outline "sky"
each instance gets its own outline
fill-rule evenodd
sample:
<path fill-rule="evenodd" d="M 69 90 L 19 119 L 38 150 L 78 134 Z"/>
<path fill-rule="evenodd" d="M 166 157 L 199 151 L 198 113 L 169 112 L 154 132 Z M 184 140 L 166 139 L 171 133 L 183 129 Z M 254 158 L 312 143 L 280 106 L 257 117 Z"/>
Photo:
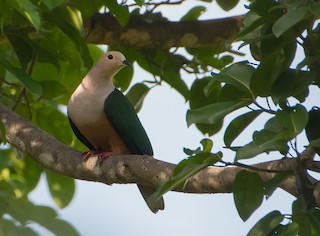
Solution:
<path fill-rule="evenodd" d="M 114 236 L 135 235 L 143 236 L 178 235 L 188 236 L 199 235 L 245 235 L 257 221 L 267 213 L 277 209 L 284 213 L 291 213 L 291 204 L 294 198 L 282 190 L 278 190 L 244 223 L 239 216 L 235 207 L 232 194 L 189 194 L 170 192 L 165 195 L 165 210 L 154 215 L 147 207 L 135 185 L 116 185 L 108 186 L 104 184 L 77 180 L 75 197 L 69 206 L 59 211 L 60 217 L 75 226 L 82 236 L 93 235 L 97 236 L 110 235 Z M 185 119 L 188 106 L 181 95 L 164 83 L 162 85 L 152 89 L 146 98 L 142 109 L 138 115 L 148 134 L 154 148 L 155 158 L 172 163 L 177 163 L 184 158 L 183 147 L 196 148 L 203 137 L 194 125 L 188 128 Z M 244 6 L 248 2 L 242 0 L 235 9 L 225 13 L 214 3 L 205 3 L 200 1 L 190 0 L 178 8 L 172 6 L 159 8 L 163 14 L 171 20 L 177 20 L 187 12 L 192 6 L 199 5 L 207 6 L 208 11 L 202 15 L 200 19 L 212 19 L 243 14 L 247 11 Z M 45 180 L 42 178 L 38 187 L 30 196 L 32 200 L 38 204 L 43 204 L 57 208 L 51 199 Z M 257 121 L 248 130 L 239 137 L 238 142 L 244 144 L 251 130 L 261 130 L 261 122 Z M 134 82 L 139 82 L 147 79 L 151 76 L 135 66 Z M 212 137 L 215 152 L 223 147 L 222 131 L 220 135 L 216 135 Z M 309 110 L 320 94 L 313 90 L 311 102 L 306 105 Z M 182 73 L 183 77 L 190 86 L 194 77 Z M 51 236 L 51 233 L 38 227 L 35 228 L 44 236 Z M 224 160 L 233 161 L 234 153 L 229 153 Z M 225 127 L 233 118 L 228 116 L 225 121 Z M 280 157 L 269 155 L 267 160 Z M 297 61 L 301 60 L 301 52 L 297 57 Z M 305 144 L 305 136 L 300 143 Z M 237 59 L 245 61 L 248 57 Z M 262 156 L 261 161 L 265 160 L 266 156 Z M 247 52 L 245 47 L 242 52 Z"/>

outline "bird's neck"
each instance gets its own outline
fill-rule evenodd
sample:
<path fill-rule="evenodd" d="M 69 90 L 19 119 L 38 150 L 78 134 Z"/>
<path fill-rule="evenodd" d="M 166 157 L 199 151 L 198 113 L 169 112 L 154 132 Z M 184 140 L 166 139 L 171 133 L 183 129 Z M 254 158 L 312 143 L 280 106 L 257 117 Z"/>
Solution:
<path fill-rule="evenodd" d="M 81 84 L 85 90 L 86 89 L 93 91 L 103 90 L 107 89 L 112 91 L 115 87 L 113 83 L 113 77 L 110 73 L 106 73 L 106 71 L 103 73 L 95 68 L 92 68 L 89 72 L 83 79 Z"/>

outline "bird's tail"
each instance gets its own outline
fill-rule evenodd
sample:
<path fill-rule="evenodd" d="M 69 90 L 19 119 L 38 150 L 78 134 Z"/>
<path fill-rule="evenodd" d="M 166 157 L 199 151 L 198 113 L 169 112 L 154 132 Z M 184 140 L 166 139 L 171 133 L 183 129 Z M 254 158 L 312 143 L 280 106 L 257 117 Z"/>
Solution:
<path fill-rule="evenodd" d="M 160 210 L 164 210 L 164 201 L 162 197 L 159 200 L 155 201 L 150 199 L 149 196 L 151 196 L 155 191 L 155 189 L 149 187 L 138 185 L 138 187 L 145 201 L 149 208 L 153 213 L 157 213 L 159 209 Z"/>

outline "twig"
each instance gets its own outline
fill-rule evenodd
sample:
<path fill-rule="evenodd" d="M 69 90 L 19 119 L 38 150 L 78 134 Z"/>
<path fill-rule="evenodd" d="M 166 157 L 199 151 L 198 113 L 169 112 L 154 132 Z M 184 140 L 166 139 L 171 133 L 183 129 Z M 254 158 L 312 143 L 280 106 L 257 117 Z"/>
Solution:
<path fill-rule="evenodd" d="M 218 161 L 222 163 L 226 166 L 235 166 L 247 169 L 254 171 L 260 172 L 273 173 L 278 173 L 289 172 L 293 174 L 293 170 L 275 170 L 265 169 L 248 165 L 242 163 L 236 162 L 226 162 L 222 160 Z"/>

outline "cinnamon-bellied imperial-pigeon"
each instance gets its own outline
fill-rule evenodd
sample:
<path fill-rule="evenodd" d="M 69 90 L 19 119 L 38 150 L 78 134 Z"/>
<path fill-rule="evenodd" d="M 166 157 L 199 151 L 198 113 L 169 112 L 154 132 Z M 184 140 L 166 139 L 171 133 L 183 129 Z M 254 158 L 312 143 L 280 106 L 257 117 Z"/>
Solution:
<path fill-rule="evenodd" d="M 113 76 L 126 65 L 130 65 L 122 53 L 115 51 L 111 51 L 104 54 L 91 69 L 73 93 L 68 103 L 68 115 L 72 129 L 79 140 L 91 150 L 91 153 L 101 153 L 102 156 L 133 154 L 153 156 L 153 150 L 149 139 L 133 107 L 126 97 L 113 85 Z M 164 210 L 164 202 L 162 198 L 156 201 L 150 199 L 149 197 L 154 191 L 154 189 L 146 186 L 137 185 L 150 210 L 155 213 L 159 210 Z"/>

